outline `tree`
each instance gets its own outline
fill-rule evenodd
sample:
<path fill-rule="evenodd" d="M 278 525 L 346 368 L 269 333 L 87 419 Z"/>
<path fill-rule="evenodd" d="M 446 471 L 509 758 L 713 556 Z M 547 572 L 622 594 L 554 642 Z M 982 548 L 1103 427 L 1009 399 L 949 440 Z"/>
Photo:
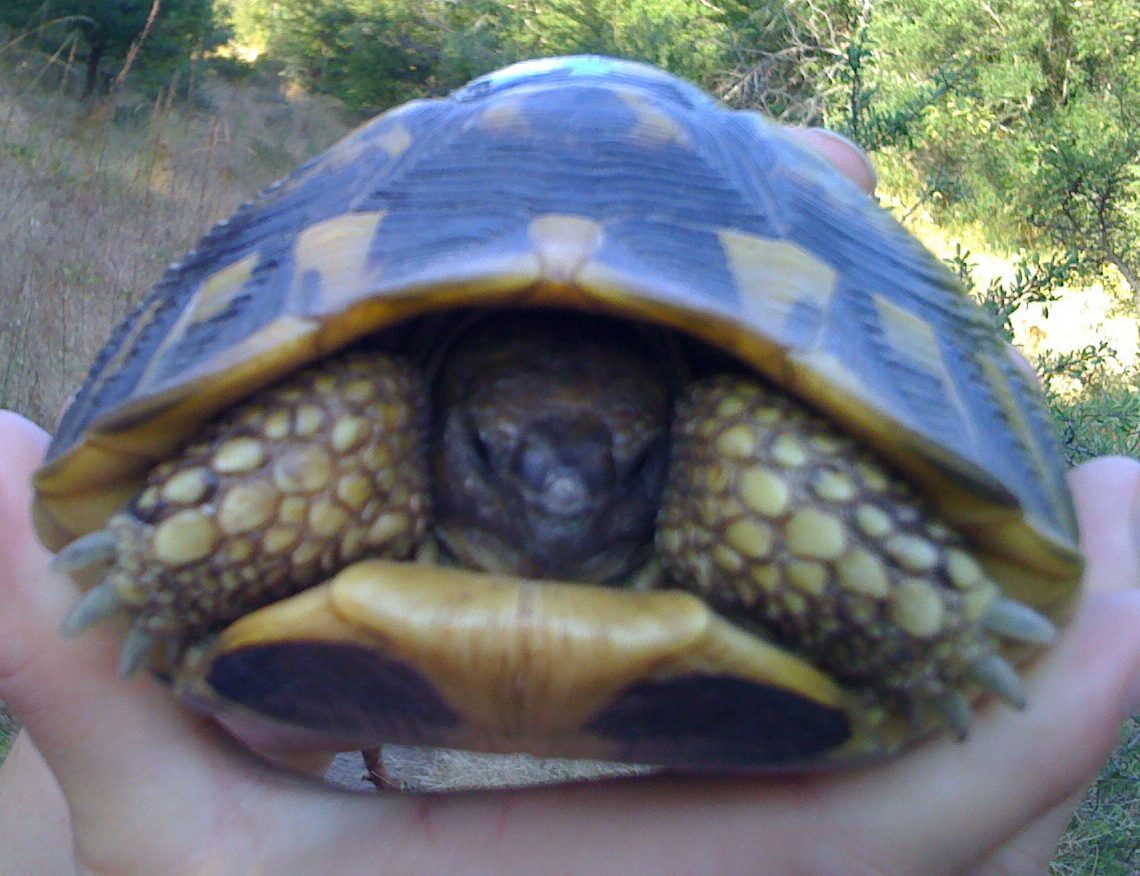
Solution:
<path fill-rule="evenodd" d="M 86 47 L 86 63 L 82 97 L 89 97 L 97 87 L 102 63 L 107 59 L 123 59 L 144 30 L 155 6 L 154 0 L 8 0 L 0 11 L 0 20 L 16 29 L 36 30 L 41 41 L 50 44 L 77 37 Z M 206 43 L 213 34 L 212 6 L 209 0 L 161 0 L 139 56 L 141 65 L 176 64 L 188 59 L 192 51 Z"/>
<path fill-rule="evenodd" d="M 1083 251 L 1094 272 L 1106 264 L 1116 268 L 1123 283 L 1131 290 L 1136 311 L 1140 314 L 1140 230 L 1140 118 L 1135 109 L 1140 98 L 1140 90 L 1123 86 L 1117 94 L 1103 95 L 1086 94 L 1070 102 L 1065 111 L 1030 137 L 1034 159 L 1026 201 L 1031 222 L 1052 246 L 1074 246 Z"/>
<path fill-rule="evenodd" d="M 958 78 L 947 99 L 929 111 L 905 160 L 925 179 L 931 206 L 951 218 L 978 221 L 998 244 L 1063 251 L 1078 247 L 1086 274 L 1097 274 L 1112 264 L 1140 304 L 1140 259 L 1134 248 L 1140 232 L 1140 7 L 1134 0 L 940 0 L 897 0 L 876 6 L 870 30 L 878 49 L 878 71 L 884 90 L 896 94 L 918 78 L 940 70 L 955 70 Z"/>

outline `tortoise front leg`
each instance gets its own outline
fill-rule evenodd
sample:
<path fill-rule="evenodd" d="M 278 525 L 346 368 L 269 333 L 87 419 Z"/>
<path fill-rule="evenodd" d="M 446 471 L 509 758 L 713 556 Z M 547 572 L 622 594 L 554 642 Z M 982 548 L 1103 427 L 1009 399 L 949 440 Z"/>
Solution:
<path fill-rule="evenodd" d="M 123 609 L 132 616 L 132 628 L 121 657 L 120 672 L 127 676 L 143 665 L 159 643 L 176 648 L 255 609 L 326 580 L 342 568 L 364 557 L 409 558 L 424 534 L 429 512 L 422 435 L 424 392 L 420 375 L 403 360 L 382 354 L 354 353 L 323 361 L 261 393 L 212 422 L 179 456 L 155 467 L 135 501 L 110 519 L 105 528 L 68 546 L 56 558 L 55 569 L 68 571 L 101 563 L 107 566 L 102 582 L 86 594 L 65 622 L 65 633 L 75 633 Z"/>
<path fill-rule="evenodd" d="M 1056 634 L 1051 623 L 1032 609 L 1002 596 L 965 543 L 896 475 L 822 417 L 785 396 L 743 376 L 723 376 L 692 386 L 677 408 L 670 478 L 658 523 L 657 547 L 670 582 L 697 592 L 727 616 L 802 655 L 851 688 L 866 693 L 871 704 L 919 717 L 931 709 L 963 737 L 972 718 L 968 701 L 982 688 L 1020 708 L 1025 696 L 1018 674 L 1001 655 L 1002 642 L 1041 645 Z"/>

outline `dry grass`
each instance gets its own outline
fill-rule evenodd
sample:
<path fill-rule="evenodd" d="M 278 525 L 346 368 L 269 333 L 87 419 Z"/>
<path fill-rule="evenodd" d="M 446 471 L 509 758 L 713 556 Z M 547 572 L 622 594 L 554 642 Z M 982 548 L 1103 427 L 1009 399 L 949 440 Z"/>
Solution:
<path fill-rule="evenodd" d="M 32 61 L 13 65 L 9 57 L 0 78 L 0 225 L 6 231 L 0 240 L 0 403 L 49 426 L 112 329 L 168 263 L 182 255 L 203 232 L 277 177 L 339 138 L 350 126 L 345 116 L 327 101 L 301 96 L 288 100 L 270 85 L 237 89 L 216 82 L 200 93 L 195 110 L 165 99 L 144 103 L 78 103 L 63 89 L 45 88 Z"/>
<path fill-rule="evenodd" d="M 57 72 L 33 55 L 26 62 L 0 51 L 0 301 L 0 406 L 15 409 L 48 427 L 110 331 L 171 260 L 180 257 L 205 230 L 274 179 L 339 137 L 350 123 L 327 101 L 282 93 L 270 83 L 234 88 L 215 82 L 201 92 L 194 108 L 168 101 L 80 105 L 66 89 L 48 84 Z M 1056 874 L 1140 874 L 1136 826 L 1140 813 L 1140 729 L 1132 723 L 1121 752 L 1082 806 L 1052 871 Z M 536 779 L 536 767 L 524 761 L 397 749 L 388 754 L 395 777 L 417 787 L 435 788 L 523 782 Z M 551 780 L 580 777 L 581 767 L 554 763 L 537 770 Z M 4 754 L 5 716 L 0 708 L 0 759 Z"/>

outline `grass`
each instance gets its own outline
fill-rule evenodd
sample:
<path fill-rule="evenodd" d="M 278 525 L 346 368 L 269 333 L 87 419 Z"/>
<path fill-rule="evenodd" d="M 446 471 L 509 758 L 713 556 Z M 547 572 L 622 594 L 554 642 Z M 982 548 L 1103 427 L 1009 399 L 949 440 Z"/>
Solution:
<path fill-rule="evenodd" d="M 110 332 L 168 263 L 181 256 L 205 231 L 262 188 L 338 138 L 352 126 L 332 101 L 303 96 L 286 97 L 273 82 L 237 89 L 215 80 L 199 91 L 193 109 L 162 96 L 152 101 L 120 99 L 117 105 L 77 102 L 66 87 L 47 87 L 48 78 L 70 81 L 56 70 L 44 76 L 42 56 L 29 55 L 17 60 L 7 56 L 0 82 L 0 227 L 5 228 L 0 263 L 0 403 L 49 426 Z"/>
<path fill-rule="evenodd" d="M 331 101 L 284 92 L 272 82 L 251 82 L 237 88 L 211 79 L 191 104 L 121 97 L 116 105 L 76 102 L 69 75 L 38 56 L 0 53 L 0 226 L 0 380 L 0 406 L 17 410 L 49 428 L 112 328 L 173 259 L 179 258 L 207 228 L 269 183 L 346 132 L 351 123 Z M 1140 874 L 1140 725 L 1132 721 L 1123 731 L 1121 748 L 1077 812 L 1051 869 L 1054 876 Z M 1121 366 L 1102 368 L 1082 384 L 1084 392 L 1063 399 L 1082 445 L 1098 452 L 1139 452 L 1140 431 L 1132 360 Z M 423 754 L 398 752 L 400 778 L 423 787 L 493 782 L 507 768 L 493 758 L 467 759 L 445 753 Z M 1027 321 L 1025 341 L 1053 343 L 1048 316 L 1039 313 Z M 6 754 L 14 726 L 0 708 L 0 759 Z M 1116 314 L 1094 310 L 1088 330 L 1099 333 Z"/>

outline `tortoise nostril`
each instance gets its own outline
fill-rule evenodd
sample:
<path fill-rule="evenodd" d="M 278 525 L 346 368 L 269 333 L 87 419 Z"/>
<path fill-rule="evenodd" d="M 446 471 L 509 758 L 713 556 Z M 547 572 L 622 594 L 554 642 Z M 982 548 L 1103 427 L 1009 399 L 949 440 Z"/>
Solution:
<path fill-rule="evenodd" d="M 549 476 L 541 493 L 541 500 L 544 510 L 553 515 L 567 517 L 575 516 L 589 509 L 593 504 L 589 490 L 581 478 L 571 473 L 562 472 Z"/>
<path fill-rule="evenodd" d="M 615 477 L 611 435 L 606 427 L 591 417 L 568 417 L 564 418 L 548 418 L 531 425 L 522 435 L 512 459 L 512 472 L 524 496 L 548 514 L 566 517 L 582 514 L 604 503 L 604 497 L 612 491 Z"/>

